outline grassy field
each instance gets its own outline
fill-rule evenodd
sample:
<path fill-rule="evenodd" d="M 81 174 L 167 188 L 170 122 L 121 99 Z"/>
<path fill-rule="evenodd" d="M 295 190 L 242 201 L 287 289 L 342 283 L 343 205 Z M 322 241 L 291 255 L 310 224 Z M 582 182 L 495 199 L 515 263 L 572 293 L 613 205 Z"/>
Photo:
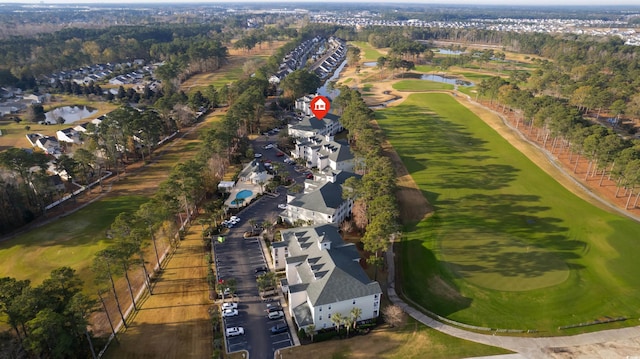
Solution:
<path fill-rule="evenodd" d="M 572 194 L 530 161 L 472 113 L 446 94 L 412 94 L 403 104 L 376 112 L 378 121 L 424 195 L 435 208 L 435 214 L 422 222 L 407 226 L 401 249 L 404 293 L 423 306 L 457 321 L 495 328 L 536 329 L 544 333 L 557 334 L 557 326 L 586 322 L 605 317 L 638 317 L 640 311 L 636 305 L 640 300 L 640 264 L 635 258 L 635 240 L 640 230 L 640 224 L 597 208 Z"/>
<path fill-rule="evenodd" d="M 450 84 L 425 80 L 412 79 L 410 80 L 403 80 L 396 82 L 393 86 L 394 89 L 400 91 L 417 92 L 426 91 L 449 90 L 453 90 L 454 86 Z"/>
<path fill-rule="evenodd" d="M 109 241 L 106 237 L 106 231 L 118 213 L 132 211 L 145 201 L 145 197 L 137 196 L 120 196 L 105 199 L 89 205 L 81 211 L 75 213 L 63 219 L 31 231 L 12 240 L 0 242 L 0 277 L 11 276 L 20 279 L 30 279 L 34 284 L 38 284 L 44 279 L 48 277 L 51 270 L 65 265 L 76 269 L 87 285 L 92 287 L 90 267 L 93 258 L 93 254 L 107 246 Z"/>
<path fill-rule="evenodd" d="M 511 352 L 502 349 L 475 343 L 449 336 L 423 325 L 410 318 L 402 328 L 384 328 L 376 330 L 364 336 L 359 336 L 344 340 L 318 343 L 285 349 L 281 351 L 283 359 L 293 359 L 302 357 L 310 359 L 341 358 L 345 359 L 368 358 L 408 359 L 412 358 L 449 359 L 506 354 Z"/>
<path fill-rule="evenodd" d="M 386 51 L 382 52 L 379 50 L 371 46 L 368 42 L 360 41 L 354 41 L 349 43 L 361 49 L 361 61 L 367 62 L 370 61 L 377 61 L 378 57 L 385 56 Z"/>

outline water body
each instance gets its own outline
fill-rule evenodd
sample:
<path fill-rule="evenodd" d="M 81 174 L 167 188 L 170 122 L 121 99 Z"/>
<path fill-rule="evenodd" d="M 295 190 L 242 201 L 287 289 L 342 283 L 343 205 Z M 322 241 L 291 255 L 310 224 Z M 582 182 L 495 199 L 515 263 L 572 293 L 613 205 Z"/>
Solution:
<path fill-rule="evenodd" d="M 339 90 L 329 91 L 328 87 L 329 83 L 335 80 L 339 77 L 340 73 L 346 65 L 347 61 L 345 59 L 337 68 L 334 72 L 332 76 L 325 81 L 324 85 L 317 89 L 317 94 L 333 99 L 340 94 Z"/>
<path fill-rule="evenodd" d="M 72 123 L 84 119 L 93 115 L 99 111 L 90 107 L 84 106 L 63 106 L 65 107 L 60 107 L 45 113 L 45 121 L 49 123 L 54 124 L 58 123 L 58 118 L 63 118 L 65 124 Z"/>
<path fill-rule="evenodd" d="M 454 50 L 444 49 L 440 48 L 435 51 L 434 52 L 445 55 L 460 55 L 465 53 L 465 52 Z"/>
<path fill-rule="evenodd" d="M 440 75 L 429 74 L 427 75 L 422 75 L 419 79 L 450 84 L 468 87 L 474 86 L 473 82 L 452 78 L 445 77 Z"/>

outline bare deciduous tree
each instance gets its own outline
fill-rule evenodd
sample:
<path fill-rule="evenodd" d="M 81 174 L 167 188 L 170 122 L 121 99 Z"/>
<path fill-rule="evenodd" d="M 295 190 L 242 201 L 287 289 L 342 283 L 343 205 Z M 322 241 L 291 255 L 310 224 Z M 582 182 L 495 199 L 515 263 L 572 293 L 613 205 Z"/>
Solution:
<path fill-rule="evenodd" d="M 400 326 L 404 323 L 405 319 L 405 315 L 403 311 L 399 306 L 395 305 L 391 305 L 384 308 L 383 313 L 383 317 L 386 322 L 392 327 Z"/>

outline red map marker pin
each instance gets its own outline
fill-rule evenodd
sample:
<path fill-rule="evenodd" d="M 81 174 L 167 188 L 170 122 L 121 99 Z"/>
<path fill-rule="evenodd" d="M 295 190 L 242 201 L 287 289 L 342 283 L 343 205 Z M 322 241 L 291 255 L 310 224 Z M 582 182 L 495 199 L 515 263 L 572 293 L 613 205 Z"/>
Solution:
<path fill-rule="evenodd" d="M 323 96 L 316 96 L 310 103 L 311 110 L 315 117 L 321 120 L 326 116 L 330 109 L 330 103 L 328 99 Z"/>

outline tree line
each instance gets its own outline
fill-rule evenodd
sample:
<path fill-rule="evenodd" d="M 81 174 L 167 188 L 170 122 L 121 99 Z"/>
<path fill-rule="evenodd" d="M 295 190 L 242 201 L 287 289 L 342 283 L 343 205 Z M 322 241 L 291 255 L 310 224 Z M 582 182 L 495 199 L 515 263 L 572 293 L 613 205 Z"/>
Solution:
<path fill-rule="evenodd" d="M 82 292 L 83 283 L 74 270 L 68 267 L 61 267 L 51 271 L 50 276 L 37 286 L 32 286 L 29 280 L 21 280 L 11 277 L 0 278 L 0 311 L 5 317 L 15 334 L 16 342 L 12 343 L 12 350 L 14 357 L 58 358 L 76 358 L 97 357 L 93 344 L 93 333 L 88 331 L 88 318 L 97 308 L 96 301 Z"/>
<path fill-rule="evenodd" d="M 356 90 L 343 86 L 334 102 L 341 113 L 341 123 L 348 132 L 348 139 L 355 157 L 358 172 L 362 173 L 362 177 L 351 177 L 345 183 L 345 196 L 354 200 L 352 211 L 353 222 L 360 231 L 364 231 L 361 241 L 369 255 L 367 262 L 378 267 L 383 263 L 382 255 L 388 248 L 391 238 L 398 230 L 398 218 L 399 214 L 395 197 L 396 183 L 395 171 L 391 162 L 382 151 L 382 135 L 380 130 L 372 124 L 374 117 L 373 111 L 367 107 L 360 93 Z"/>
<path fill-rule="evenodd" d="M 478 86 L 479 94 L 491 101 L 498 100 L 503 111 L 512 111 L 516 113 L 516 127 L 531 134 L 536 131 L 537 140 L 542 140 L 544 148 L 549 146 L 552 153 L 570 151 L 570 162 L 575 161 L 574 172 L 576 171 L 580 158 L 585 157 L 589 160 L 585 178 L 599 176 L 599 186 L 601 186 L 605 177 L 615 180 L 617 188 L 616 197 L 622 189 L 627 197 L 626 208 L 635 208 L 640 196 L 640 192 L 636 193 L 634 189 L 640 185 L 640 142 L 636 139 L 625 139 L 611 129 L 584 118 L 580 108 L 573 105 L 569 101 L 546 95 L 535 95 L 530 89 L 522 89 L 517 85 L 498 77 L 483 81 Z M 634 202 L 631 197 L 636 194 Z"/>

